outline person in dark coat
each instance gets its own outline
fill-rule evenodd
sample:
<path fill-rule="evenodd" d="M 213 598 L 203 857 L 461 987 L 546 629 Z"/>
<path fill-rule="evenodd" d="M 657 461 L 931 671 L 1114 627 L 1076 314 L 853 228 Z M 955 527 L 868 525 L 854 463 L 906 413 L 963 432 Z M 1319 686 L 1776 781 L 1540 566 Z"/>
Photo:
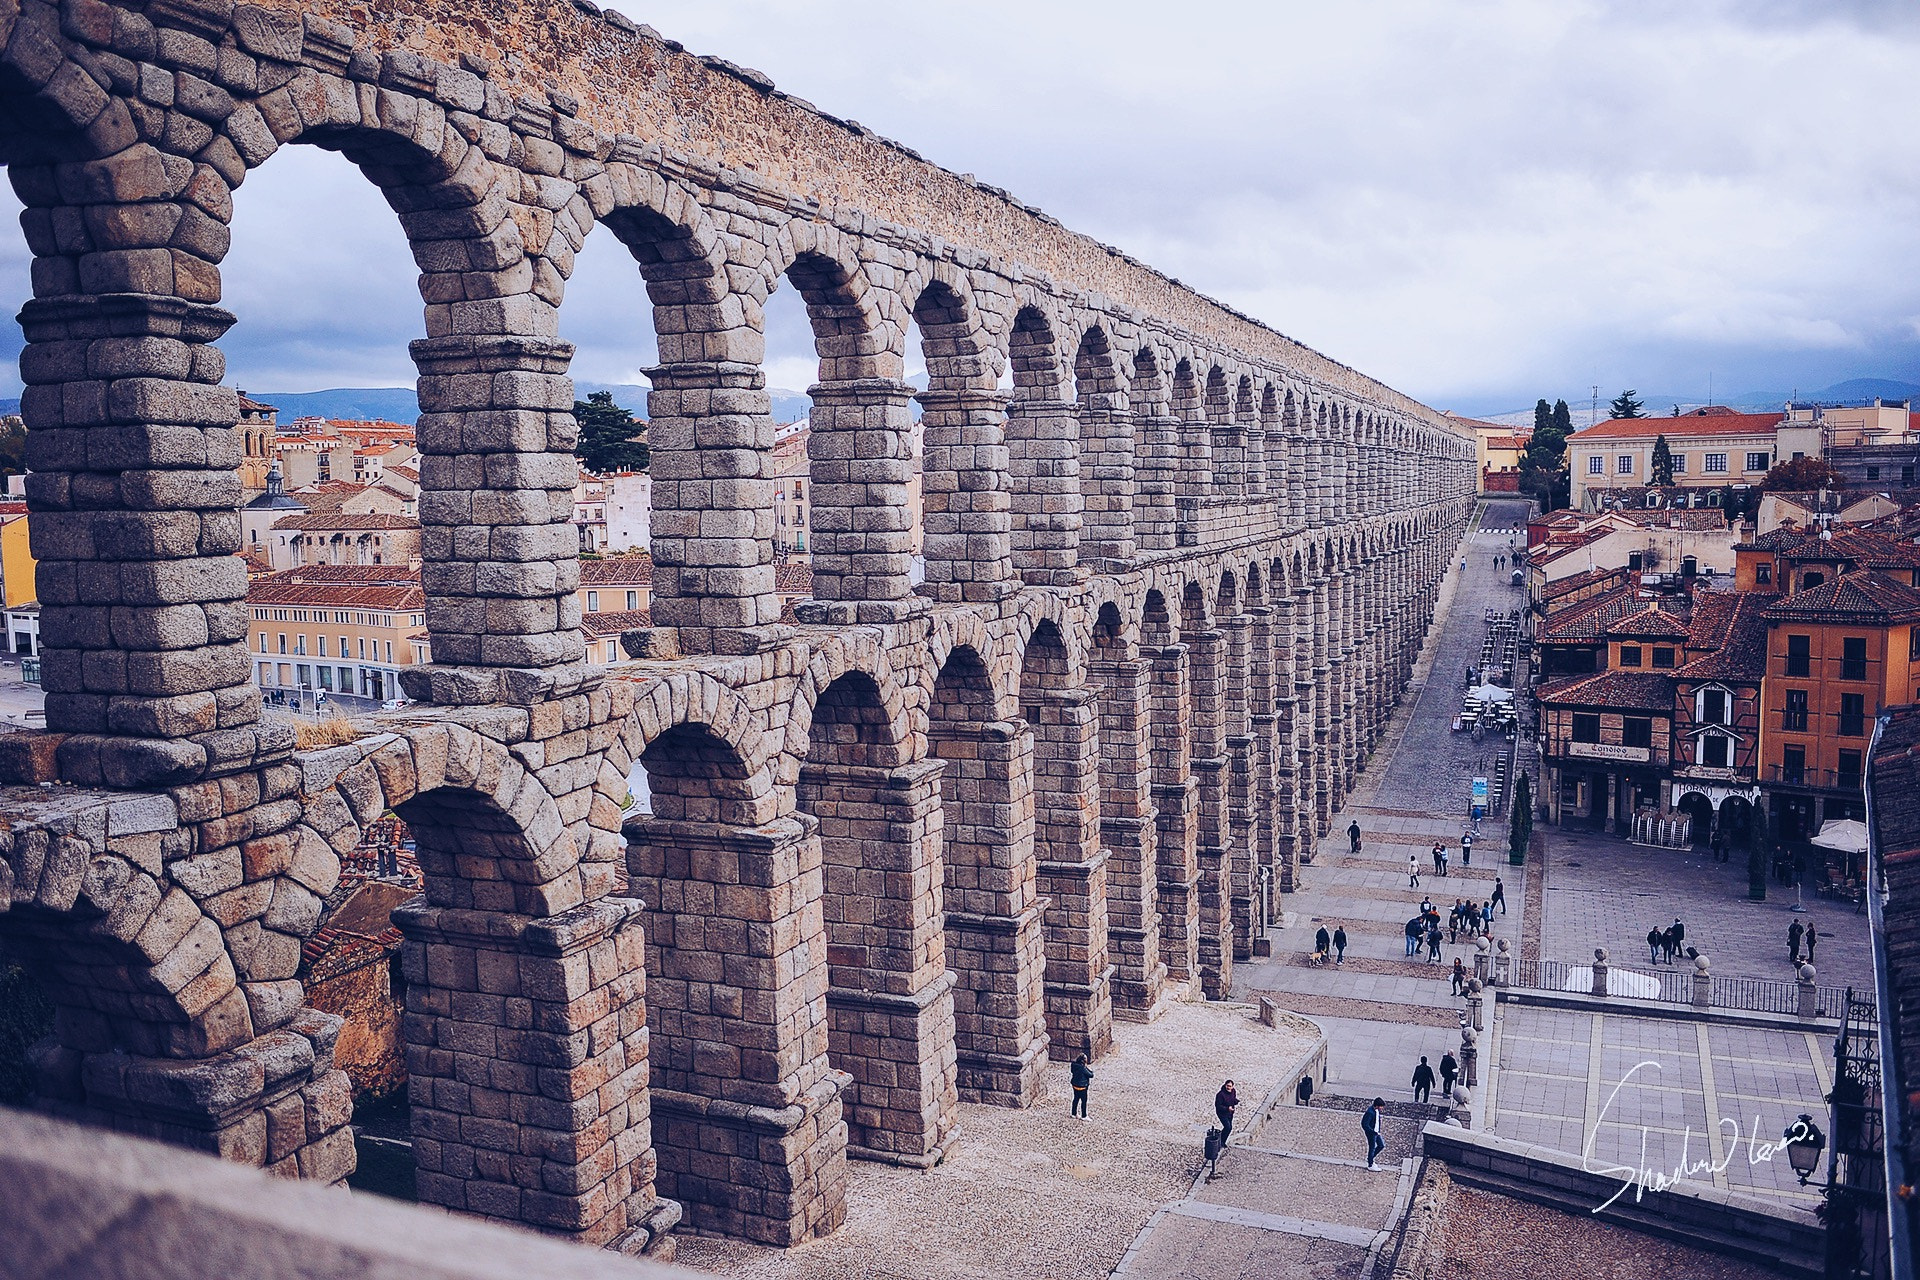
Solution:
<path fill-rule="evenodd" d="M 1679 951 L 1683 943 L 1685 935 L 1685 928 L 1679 917 L 1677 917 L 1668 932 L 1672 948 L 1675 952 Z"/>
<path fill-rule="evenodd" d="M 1073 1058 L 1070 1068 L 1070 1075 L 1072 1090 L 1072 1103 L 1070 1114 L 1077 1115 L 1083 1119 L 1087 1118 L 1088 1092 L 1094 1074 L 1084 1053 Z"/>
<path fill-rule="evenodd" d="M 1344 951 L 1348 940 L 1343 925 L 1335 927 L 1332 939 L 1336 955 L 1336 965 L 1342 965 L 1344 961 Z"/>
<path fill-rule="evenodd" d="M 1800 960 L 1800 945 L 1805 930 L 1800 921 L 1796 919 L 1790 925 L 1788 932 L 1790 959 L 1796 966 Z"/>
<path fill-rule="evenodd" d="M 1350 852 L 1356 854 L 1361 850 L 1361 830 L 1356 820 L 1351 823 L 1347 832 L 1350 842 Z"/>
<path fill-rule="evenodd" d="M 1237 1091 L 1233 1081 L 1228 1079 L 1216 1094 L 1215 1101 L 1216 1115 L 1220 1123 L 1223 1145 L 1230 1136 L 1233 1127 L 1235 1110 L 1239 1101 Z"/>
<path fill-rule="evenodd" d="M 1459 1067 L 1457 1061 L 1450 1051 L 1443 1054 L 1439 1067 L 1439 1071 L 1444 1094 L 1451 1101 L 1455 1082 L 1459 1074 Z"/>
<path fill-rule="evenodd" d="M 1424 1103 L 1428 1101 L 1435 1081 L 1435 1075 L 1426 1057 L 1422 1056 L 1412 1075 L 1412 1085 L 1415 1103 Z"/>
<path fill-rule="evenodd" d="M 1411 957 L 1415 955 L 1424 932 L 1424 916 L 1416 916 L 1408 921 L 1405 926 L 1405 957 Z"/>
<path fill-rule="evenodd" d="M 1470 832 L 1462 835 L 1461 841 L 1463 866 L 1471 866 L 1471 852 L 1474 842 L 1474 837 Z"/>
<path fill-rule="evenodd" d="M 1313 1081 L 1310 1074 L 1302 1076 L 1296 1087 L 1296 1105 L 1303 1107 L 1309 1107 L 1314 1089 Z"/>
<path fill-rule="evenodd" d="M 1429 925 L 1427 934 L 1428 962 L 1436 964 L 1440 962 L 1441 956 L 1442 934 L 1436 918 Z"/>
<path fill-rule="evenodd" d="M 1503 881 L 1497 876 L 1491 901 L 1499 906 L 1501 914 L 1506 914 L 1506 900 Z"/>
<path fill-rule="evenodd" d="M 1376 1097 L 1362 1115 L 1361 1126 L 1367 1142 L 1367 1167 L 1372 1170 L 1376 1158 L 1383 1149 L 1385 1144 L 1379 1132 L 1381 1109 L 1385 1106 L 1384 1099 Z"/>
<path fill-rule="evenodd" d="M 1661 949 L 1665 936 L 1662 930 L 1656 928 L 1649 931 L 1646 939 L 1650 950 L 1650 965 L 1659 963 Z"/>
<path fill-rule="evenodd" d="M 1321 924 L 1315 935 L 1315 952 L 1323 961 L 1331 948 L 1331 935 L 1325 926 Z"/>
<path fill-rule="evenodd" d="M 1808 963 L 1812 963 L 1816 944 L 1820 936 L 1809 919 L 1806 928 L 1804 938 L 1806 949 L 1806 959 Z"/>

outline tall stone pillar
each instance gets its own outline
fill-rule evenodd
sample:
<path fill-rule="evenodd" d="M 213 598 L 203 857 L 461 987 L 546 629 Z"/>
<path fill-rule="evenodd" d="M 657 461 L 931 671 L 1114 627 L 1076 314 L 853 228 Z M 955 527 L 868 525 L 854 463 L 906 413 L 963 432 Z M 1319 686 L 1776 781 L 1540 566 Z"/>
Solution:
<path fill-rule="evenodd" d="M 31 546 L 41 615 L 41 677 L 48 730 L 66 735 L 57 748 L 60 775 L 74 784 L 137 788 L 186 782 L 282 756 L 292 744 L 288 733 L 263 727 L 247 649 L 246 572 L 240 559 L 237 400 L 220 382 L 225 363 L 213 343 L 235 319 L 216 307 L 175 297 L 126 293 L 34 297 L 19 312 L 27 344 L 21 356 Z M 112 274 L 138 252 L 102 252 L 100 274 Z M 40 259 L 34 271 L 42 293 L 54 274 L 42 262 L 72 269 L 66 259 Z"/>
<path fill-rule="evenodd" d="M 1176 544 L 1180 546 L 1198 545 L 1200 511 L 1206 501 L 1216 493 L 1216 461 L 1213 457 L 1211 430 L 1202 414 L 1195 394 L 1190 394 L 1185 401 L 1173 406 L 1179 425 L 1180 455 L 1176 486 Z"/>
<path fill-rule="evenodd" d="M 1079 556 L 1082 562 L 1101 561 L 1111 571 L 1132 560 L 1135 553 L 1134 514 L 1137 467 L 1133 418 L 1121 397 L 1101 395 L 1084 399 L 1078 408 L 1081 468 L 1080 489 L 1084 510 Z"/>
<path fill-rule="evenodd" d="M 652 487 L 649 544 L 654 566 L 651 615 L 656 626 L 676 628 L 682 652 L 752 651 L 766 628 L 778 622 L 781 604 L 775 594 L 772 556 L 774 509 L 770 463 L 774 431 L 763 371 L 756 362 L 666 363 L 647 371 Z"/>
<path fill-rule="evenodd" d="M 571 345 L 554 339 L 511 335 L 460 335 L 413 342 L 421 413 L 416 429 L 421 460 L 421 577 L 434 662 L 400 674 L 402 689 L 414 700 L 459 705 L 504 701 L 526 702 L 574 692 L 600 672 L 585 664 L 578 601 L 578 539 L 572 522 L 578 428 L 572 414 Z"/>
<path fill-rule="evenodd" d="M 1296 891 L 1302 834 L 1300 825 L 1301 765 L 1298 749 L 1298 721 L 1300 705 L 1296 672 L 1296 605 L 1291 595 L 1276 591 L 1272 605 L 1272 626 L 1274 637 L 1274 769 L 1276 829 L 1274 860 L 1275 891 L 1282 894 Z M 1280 909 L 1277 900 L 1272 906 L 1277 915 Z"/>
<path fill-rule="evenodd" d="M 1193 700 L 1191 768 L 1198 784 L 1198 955 L 1203 992 L 1211 999 L 1224 998 L 1231 985 L 1231 926 L 1227 864 L 1232 845 L 1227 809 L 1229 761 L 1224 670 L 1226 655 L 1225 632 L 1205 629 L 1185 638 L 1190 646 Z"/>
<path fill-rule="evenodd" d="M 1152 792 L 1157 824 L 1158 895 L 1161 909 L 1161 947 L 1170 981 L 1190 984 L 1198 975 L 1199 910 L 1197 845 L 1199 788 L 1191 766 L 1191 705 L 1188 645 L 1176 644 L 1142 652 L 1151 661 L 1152 735 Z"/>
<path fill-rule="evenodd" d="M 1015 400 L 1009 405 L 1007 435 L 1010 457 L 1013 566 L 1028 584 L 1069 586 L 1078 581 L 1079 547 L 1083 525 L 1077 406 L 1069 402 Z"/>
<path fill-rule="evenodd" d="M 394 910 L 407 980 L 407 1057 L 418 1196 L 424 1202 L 608 1245 L 645 1226 L 660 1209 L 653 1195 L 654 1161 L 650 1152 L 644 947 L 638 899 L 606 897 L 547 918 L 438 905 L 422 897 Z"/>
<path fill-rule="evenodd" d="M 798 617 L 809 623 L 888 622 L 912 615 L 925 606 L 910 584 L 912 530 L 908 496 L 913 464 L 910 403 L 915 391 L 909 384 L 892 378 L 866 378 L 827 382 L 811 387 L 810 467 L 813 499 L 809 516 L 814 598 L 797 606 Z"/>
<path fill-rule="evenodd" d="M 932 760 L 892 768 L 844 764 L 803 766 L 797 790 L 797 805 L 818 820 L 823 862 L 830 1061 L 854 1079 L 843 1099 L 850 1156 L 925 1169 L 940 1162 L 958 1127 L 953 986 L 944 943 L 942 762 Z"/>
<path fill-rule="evenodd" d="M 1131 408 L 1134 415 L 1134 436 L 1138 443 L 1136 462 L 1136 490 L 1133 500 L 1133 525 L 1137 549 L 1144 552 L 1170 550 L 1175 546 L 1176 500 L 1182 462 L 1179 422 L 1170 415 L 1157 378 L 1143 388 L 1138 377 Z"/>
<path fill-rule="evenodd" d="M 1208 428 L 1211 447 L 1212 481 L 1211 494 L 1224 501 L 1237 503 L 1245 498 L 1245 433 L 1241 426 L 1230 421 L 1215 421 Z"/>
<path fill-rule="evenodd" d="M 1248 894 L 1252 905 L 1253 935 L 1260 935 L 1272 921 L 1270 913 L 1277 876 L 1277 854 L 1281 825 L 1280 805 L 1277 787 L 1277 746 L 1278 720 L 1275 712 L 1272 608 L 1262 605 L 1247 610 L 1250 620 L 1249 689 L 1252 783 L 1251 807 L 1253 822 Z M 1263 875 L 1269 891 L 1262 897 Z"/>
<path fill-rule="evenodd" d="M 1081 1052 L 1094 1059 L 1111 1047 L 1113 965 L 1109 961 L 1109 920 L 1110 856 L 1100 837 L 1100 741 L 1094 688 L 1044 689 L 1030 699 L 1023 695 L 1022 712 L 1033 730 L 1033 781 L 1038 892 L 1048 904 L 1042 923 L 1045 946 L 1045 1016 L 1051 1057 L 1067 1062 Z"/>
<path fill-rule="evenodd" d="M 1004 598 L 1019 588 L 1011 560 L 1010 452 L 1004 438 L 1007 398 L 1004 392 L 970 389 L 921 392 L 916 398 L 922 407 L 925 453 L 922 484 L 925 578 L 918 592 L 942 603 L 991 603 Z"/>
<path fill-rule="evenodd" d="M 1313 727 L 1313 747 L 1316 755 L 1314 839 L 1330 829 L 1340 779 L 1336 729 L 1333 722 L 1336 714 L 1336 672 L 1332 664 L 1335 638 L 1332 634 L 1329 579 L 1320 576 L 1313 585 L 1313 642 L 1315 717 Z"/>
<path fill-rule="evenodd" d="M 947 958 L 955 975 L 954 1012 L 961 1098 L 1024 1108 L 1036 1099 L 1049 1040 L 1045 1027 L 1043 980 L 1045 945 L 1040 922 L 1047 904 L 1038 895 L 1032 784 L 1034 737 L 1024 720 L 977 722 L 936 722 L 929 732 L 930 747 L 947 766 L 942 781 Z"/>
<path fill-rule="evenodd" d="M 691 1226 L 782 1247 L 828 1234 L 845 1219 L 846 1137 L 841 1097 L 852 1077 L 830 1067 L 824 918 L 804 886 L 820 881 L 823 859 L 816 818 L 799 813 L 756 828 L 734 829 L 652 817 L 627 826 L 632 889 L 646 905 L 651 1042 L 648 1084 L 660 1194 L 681 1202 Z"/>
<path fill-rule="evenodd" d="M 1313 447 L 1310 433 L 1302 427 L 1288 433 L 1288 529 L 1300 530 L 1313 526 L 1314 499 L 1311 474 Z"/>
<path fill-rule="evenodd" d="M 1250 959 L 1252 950 L 1255 831 L 1255 751 L 1250 714 L 1252 691 L 1252 617 L 1245 612 L 1222 619 L 1225 639 L 1223 665 L 1225 743 L 1229 762 L 1227 783 L 1228 851 L 1222 872 L 1230 943 L 1227 954 L 1233 959 Z"/>
<path fill-rule="evenodd" d="M 1102 658 L 1097 653 L 1088 663 L 1089 681 L 1098 689 L 1099 801 L 1100 837 L 1110 854 L 1107 866 L 1109 951 L 1116 968 L 1113 999 L 1115 1017 L 1137 1019 L 1149 1017 L 1161 998 L 1168 968 L 1161 958 L 1155 815 L 1151 794 L 1152 771 L 1150 666 L 1145 660 L 1121 656 Z"/>

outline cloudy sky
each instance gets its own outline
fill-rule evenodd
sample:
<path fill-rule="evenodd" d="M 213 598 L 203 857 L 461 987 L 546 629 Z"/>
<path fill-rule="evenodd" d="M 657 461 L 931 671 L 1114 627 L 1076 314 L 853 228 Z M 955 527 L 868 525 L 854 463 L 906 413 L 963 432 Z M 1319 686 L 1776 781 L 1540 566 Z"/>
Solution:
<path fill-rule="evenodd" d="M 896 0 L 650 0 L 627 11 L 694 49 L 760 68 L 785 88 L 1015 194 L 1431 404 L 1482 414 L 1630 386 L 1664 397 L 1815 388 L 1855 376 L 1920 379 L 1920 94 L 1920 7 L 1903 0 L 1618 0 L 1268 0 L 1264 3 L 1011 0 L 905 5 Z M 385 207 L 338 157 L 296 150 L 278 156 L 239 193 L 226 301 L 243 319 L 225 342 L 234 379 L 262 391 L 409 382 L 405 345 L 420 325 L 410 261 Z M 610 236 L 593 237 L 563 315 L 581 379 L 630 382 L 653 355 L 643 294 Z M 791 306 L 770 317 L 770 382 L 798 388 L 812 380 L 803 322 Z M 0 245 L 0 292 L 26 295 L 24 249 Z"/>

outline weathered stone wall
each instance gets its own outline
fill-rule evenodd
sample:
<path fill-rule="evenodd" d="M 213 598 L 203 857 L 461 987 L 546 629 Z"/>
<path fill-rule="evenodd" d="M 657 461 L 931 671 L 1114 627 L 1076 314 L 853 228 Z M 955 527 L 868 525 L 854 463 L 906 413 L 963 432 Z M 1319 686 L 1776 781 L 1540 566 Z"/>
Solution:
<path fill-rule="evenodd" d="M 932 1165 L 955 1139 L 959 1098 L 1029 1103 L 1044 1058 L 1104 1049 L 1114 1017 L 1149 1018 L 1166 998 L 1223 994 L 1345 795 L 1406 678 L 1473 499 L 1472 447 L 1438 415 L 1010 201 L 588 5 L 235 6 L 224 0 L 0 0 L 0 142 L 35 262 L 22 367 L 49 730 L 1 740 L 0 926 L 52 983 L 60 1020 L 39 1061 L 50 1107 L 330 1182 L 352 1161 L 332 1020 L 305 1007 L 297 961 L 345 852 L 390 809 L 414 830 L 427 894 L 403 912 L 407 1061 L 422 1198 L 626 1250 L 657 1249 L 684 1209 L 695 1227 L 785 1244 L 829 1231 L 844 1217 L 847 1156 Z M 216 341 L 235 318 L 218 307 L 234 188 L 293 143 L 339 149 L 383 189 L 421 266 L 422 580 L 435 663 L 404 678 L 417 707 L 366 719 L 352 744 L 297 756 L 248 683 L 232 400 Z M 557 337 L 577 249 L 601 222 L 631 250 L 654 307 L 655 622 L 613 671 L 585 663 L 576 594 L 571 348 Z M 811 441 L 815 592 L 784 625 L 773 593 L 771 440 L 761 307 L 783 285 L 803 295 L 821 356 Z M 915 459 L 903 359 L 911 323 L 928 358 L 923 456 Z M 925 576 L 913 585 L 906 492 L 916 466 L 925 480 Z M 621 812 L 635 763 L 652 781 L 652 814 Z"/>

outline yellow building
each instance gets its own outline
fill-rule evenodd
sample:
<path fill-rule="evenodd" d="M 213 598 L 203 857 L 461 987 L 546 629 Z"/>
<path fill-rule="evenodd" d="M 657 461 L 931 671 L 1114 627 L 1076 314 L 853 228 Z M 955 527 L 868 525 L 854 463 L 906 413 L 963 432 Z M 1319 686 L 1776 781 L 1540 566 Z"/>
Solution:
<path fill-rule="evenodd" d="M 362 701 L 341 703 L 343 710 L 400 697 L 398 671 L 431 659 L 423 637 L 424 597 L 415 574 L 403 567 L 321 565 L 270 574 L 249 583 L 248 598 L 255 680 L 269 701 L 309 707 L 321 691 L 332 701 L 344 698 Z"/>
<path fill-rule="evenodd" d="M 9 609 L 38 599 L 35 581 L 36 561 L 30 549 L 28 520 L 25 502 L 8 502 L 0 505 L 0 589 L 4 589 L 4 605 Z"/>

